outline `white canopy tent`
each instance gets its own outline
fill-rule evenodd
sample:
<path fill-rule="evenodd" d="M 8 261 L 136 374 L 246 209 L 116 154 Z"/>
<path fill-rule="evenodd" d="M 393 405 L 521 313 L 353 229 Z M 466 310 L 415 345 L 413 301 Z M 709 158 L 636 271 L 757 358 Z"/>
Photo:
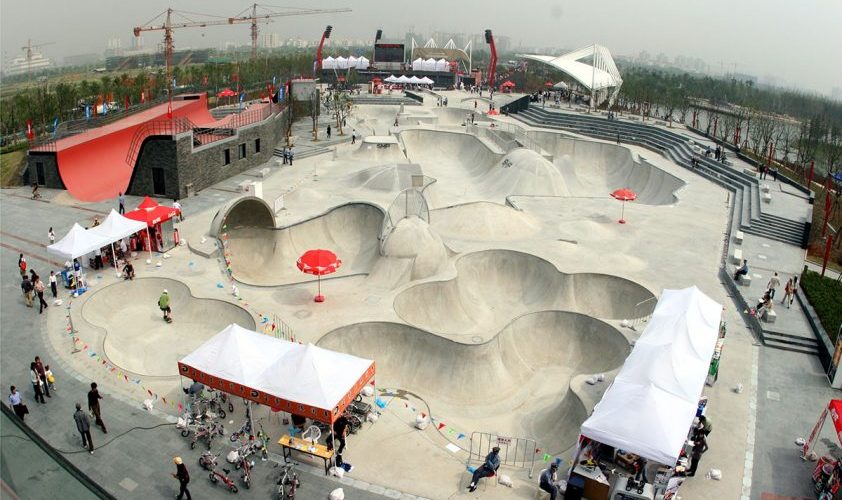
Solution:
<path fill-rule="evenodd" d="M 436 61 L 435 71 L 444 72 L 449 71 L 450 67 L 449 63 L 446 59 L 442 58 Z"/>
<path fill-rule="evenodd" d="M 398 80 L 398 78 L 393 75 L 391 75 L 383 80 L 385 81 L 383 82 L 392 83 L 396 83 Z"/>
<path fill-rule="evenodd" d="M 412 61 L 412 70 L 415 71 L 422 71 L 424 68 L 424 59 L 420 58 L 418 58 Z"/>
<path fill-rule="evenodd" d="M 401 76 L 397 78 L 396 83 L 398 83 L 405 84 L 410 82 L 410 79 L 405 75 L 401 75 Z"/>
<path fill-rule="evenodd" d="M 436 71 L 436 61 L 435 59 L 431 57 L 423 61 L 422 68 L 420 68 L 424 71 Z"/>
<path fill-rule="evenodd" d="M 593 413 L 582 425 L 580 434 L 595 441 L 631 452 L 653 461 L 671 466 L 675 466 L 695 417 L 718 336 L 722 307 L 695 287 L 678 290 L 664 290 L 649 323 L 615 379 L 595 408 Z"/>
<path fill-rule="evenodd" d="M 421 84 L 430 85 L 434 83 L 434 81 L 433 80 L 425 76 L 419 80 Z"/>
<path fill-rule="evenodd" d="M 364 56 L 362 56 L 358 59 L 356 68 L 359 69 L 365 70 L 366 68 L 367 70 L 370 65 L 370 60 Z"/>
<path fill-rule="evenodd" d="M 415 77 L 414 75 L 409 78 L 409 82 L 407 82 L 413 84 L 417 84 L 421 83 L 421 79 L 419 79 L 416 75 Z"/>
<path fill-rule="evenodd" d="M 148 237 L 148 227 L 146 223 L 125 217 L 119 214 L 116 210 L 112 209 L 104 221 L 99 225 L 88 230 L 88 232 L 96 235 L 102 237 L 106 245 L 111 245 L 112 251 L 112 255 L 116 255 L 113 244 L 118 241 L 140 231 L 147 231 L 147 239 Z M 116 271 L 117 267 L 117 259 L 113 258 L 113 263 Z"/>
<path fill-rule="evenodd" d="M 329 56 L 328 57 L 323 59 L 322 62 L 322 68 L 325 69 L 336 69 L 336 61 L 333 57 Z"/>
<path fill-rule="evenodd" d="M 59 241 L 47 247 L 47 252 L 56 255 L 66 260 L 72 260 L 101 248 L 109 244 L 107 240 L 101 236 L 84 229 L 76 222 L 69 232 Z"/>
<path fill-rule="evenodd" d="M 375 366 L 373 361 L 321 348 L 311 344 L 304 345 L 275 338 L 231 324 L 178 363 L 181 375 L 232 394 L 281 410 L 331 424 L 374 377 Z"/>
<path fill-rule="evenodd" d="M 342 56 L 338 56 L 335 60 L 336 65 L 336 69 L 347 69 L 348 67 L 348 59 Z"/>

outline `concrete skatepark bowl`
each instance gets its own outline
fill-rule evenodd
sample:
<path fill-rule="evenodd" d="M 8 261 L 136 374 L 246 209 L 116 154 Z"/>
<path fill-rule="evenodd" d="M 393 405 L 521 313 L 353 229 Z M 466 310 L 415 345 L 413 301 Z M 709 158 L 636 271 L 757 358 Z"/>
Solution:
<path fill-rule="evenodd" d="M 250 313 L 238 306 L 218 300 L 193 297 L 187 285 L 177 280 L 162 278 L 138 278 L 132 281 L 122 281 L 94 291 L 83 305 L 81 310 L 84 320 L 106 332 L 102 351 L 111 363 L 139 376 L 152 376 L 159 377 L 178 376 L 177 362 L 232 322 L 247 328 L 255 329 L 255 323 Z M 171 300 L 174 322 L 170 323 L 165 322 L 157 305 L 158 299 L 164 289 L 168 290 Z"/>
<path fill-rule="evenodd" d="M 425 330 L 454 337 L 477 336 L 487 339 L 498 332 L 514 317 L 531 312 L 547 310 L 565 310 L 605 319 L 632 319 L 636 316 L 646 316 L 652 309 L 635 311 L 635 305 L 655 296 L 650 291 L 634 282 L 615 276 L 594 273 L 564 274 L 549 262 L 533 255 L 510 250 L 486 250 L 465 255 L 456 260 L 456 276 L 446 281 L 431 281 L 411 286 L 397 295 L 394 304 L 395 311 L 405 322 Z"/>
<path fill-rule="evenodd" d="M 501 434 L 534 438 L 543 450 L 561 452 L 574 444 L 580 426 L 589 412 L 575 389 L 582 384 L 580 375 L 606 372 L 618 368 L 630 351 L 629 343 L 623 335 L 607 323 L 578 313 L 559 311 L 542 311 L 517 317 L 487 341 L 477 344 L 457 342 L 408 325 L 386 322 L 371 322 L 348 325 L 329 332 L 318 342 L 320 346 L 377 360 L 378 386 L 410 391 L 427 403 L 432 414 L 444 419 L 459 421 L 463 427 L 478 430 L 495 430 Z"/>
<path fill-rule="evenodd" d="M 380 232 L 384 214 L 378 207 L 365 203 L 352 203 L 335 207 L 320 215 L 286 227 L 275 228 L 271 212 L 256 218 L 255 213 L 268 210 L 262 204 L 255 202 L 243 202 L 229 210 L 226 220 L 232 272 L 236 280 L 250 285 L 269 286 L 315 281 L 314 277 L 302 273 L 296 266 L 297 259 L 309 249 L 326 248 L 337 254 L 344 263 L 334 276 L 345 276 L 368 273 L 378 256 L 378 236 Z"/>

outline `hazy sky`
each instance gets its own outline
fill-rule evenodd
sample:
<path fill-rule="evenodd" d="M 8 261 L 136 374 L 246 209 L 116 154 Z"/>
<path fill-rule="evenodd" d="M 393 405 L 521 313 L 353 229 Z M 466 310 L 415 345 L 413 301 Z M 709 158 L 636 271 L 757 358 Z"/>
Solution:
<path fill-rule="evenodd" d="M 643 49 L 654 55 L 662 52 L 671 57 L 678 55 L 703 58 L 715 72 L 723 68 L 749 74 L 777 77 L 784 84 L 829 94 L 833 87 L 842 87 L 842 28 L 842 0 L 592 0 L 584 1 L 550 0 L 486 1 L 472 0 L 419 0 L 414 2 L 378 0 L 290 0 L 289 4 L 271 0 L 276 5 L 323 8 L 350 7 L 353 13 L 283 18 L 262 27 L 263 32 L 277 32 L 283 37 L 317 38 L 326 24 L 332 24 L 337 38 L 372 38 L 376 28 L 384 29 L 384 38 L 399 37 L 410 27 L 425 33 L 435 30 L 481 33 L 487 27 L 497 34 L 510 36 L 515 44 L 574 48 L 596 42 L 607 46 L 616 55 L 635 55 Z M 103 51 L 108 38 L 122 37 L 124 48 L 129 47 L 132 26 L 145 23 L 171 5 L 174 9 L 229 17 L 248 7 L 246 0 L 141 0 L 50 0 L 4 1 L 0 5 L 0 44 L 4 58 L 19 55 L 27 39 L 57 42 L 42 49 L 48 58 Z M 249 25 L 237 25 L 175 31 L 176 47 L 218 46 L 224 40 L 249 42 Z M 144 33 L 147 46 L 159 41 L 162 32 Z"/>

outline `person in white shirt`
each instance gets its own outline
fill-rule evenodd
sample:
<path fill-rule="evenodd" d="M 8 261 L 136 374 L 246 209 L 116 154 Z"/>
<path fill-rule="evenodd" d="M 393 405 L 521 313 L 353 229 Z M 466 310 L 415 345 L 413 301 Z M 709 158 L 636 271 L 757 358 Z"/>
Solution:
<path fill-rule="evenodd" d="M 179 222 L 184 220 L 182 209 L 180 204 L 178 200 L 174 199 L 172 206 L 178 211 Z"/>
<path fill-rule="evenodd" d="M 52 227 L 50 227 L 48 233 L 48 238 L 51 245 L 55 243 L 55 234 Z"/>

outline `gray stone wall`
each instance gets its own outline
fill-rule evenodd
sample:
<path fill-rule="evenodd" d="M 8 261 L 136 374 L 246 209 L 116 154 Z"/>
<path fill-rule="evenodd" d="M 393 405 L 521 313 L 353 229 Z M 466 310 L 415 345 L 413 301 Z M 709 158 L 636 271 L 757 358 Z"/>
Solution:
<path fill-rule="evenodd" d="M 134 170 L 131 181 L 127 190 L 128 194 L 140 196 L 165 196 L 169 198 L 177 198 L 179 193 L 178 186 L 178 170 L 176 142 L 168 137 L 150 137 L 144 142 Z M 153 168 L 162 168 L 164 177 L 164 192 L 155 192 L 153 180 Z"/>
<path fill-rule="evenodd" d="M 37 164 L 42 162 L 44 170 L 45 181 L 42 185 L 48 188 L 61 189 L 66 189 L 58 172 L 56 156 L 55 152 L 44 153 L 30 152 L 27 156 L 28 183 L 30 184 L 38 179 L 37 174 Z"/>

